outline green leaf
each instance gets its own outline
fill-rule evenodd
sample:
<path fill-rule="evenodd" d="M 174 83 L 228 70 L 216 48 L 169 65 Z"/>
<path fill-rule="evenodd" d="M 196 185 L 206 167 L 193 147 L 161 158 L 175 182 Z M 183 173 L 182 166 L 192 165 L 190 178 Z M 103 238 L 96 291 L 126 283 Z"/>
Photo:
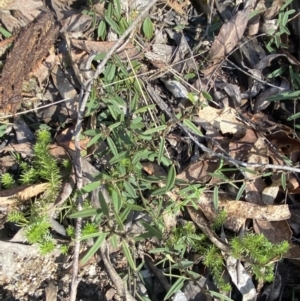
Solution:
<path fill-rule="evenodd" d="M 159 150 L 158 155 L 158 163 L 160 166 L 162 158 L 162 157 L 164 153 L 165 143 L 165 139 L 161 137 L 160 138 Z"/>
<path fill-rule="evenodd" d="M 156 196 L 162 195 L 166 194 L 166 187 L 162 187 L 162 188 L 157 189 L 152 192 L 151 195 Z"/>
<path fill-rule="evenodd" d="M 131 184 L 126 181 L 124 181 L 124 187 L 126 191 L 129 195 L 130 197 L 135 198 L 137 197 L 135 190 Z"/>
<path fill-rule="evenodd" d="M 206 91 L 202 91 L 202 94 L 205 98 L 206 99 L 210 101 L 214 100 L 213 99 L 211 95 L 207 92 Z"/>
<path fill-rule="evenodd" d="M 195 124 L 191 121 L 187 119 L 184 119 L 183 121 L 183 125 L 184 125 L 188 128 L 195 134 L 200 136 L 203 137 L 203 134 L 202 133 Z"/>
<path fill-rule="evenodd" d="M 152 134 L 157 132 L 162 131 L 166 129 L 167 125 L 160 125 L 162 126 L 158 126 L 154 128 L 152 128 L 150 129 L 145 131 L 143 134 L 143 135 L 147 135 Z"/>
<path fill-rule="evenodd" d="M 12 36 L 12 34 L 1 26 L 0 27 L 0 33 L 6 38 L 8 38 Z"/>
<path fill-rule="evenodd" d="M 143 23 L 143 31 L 147 39 L 150 40 L 152 38 L 154 31 L 154 27 L 152 22 L 150 18 L 148 17 L 146 17 Z"/>
<path fill-rule="evenodd" d="M 83 240 L 92 238 L 97 237 L 103 234 L 102 232 L 96 232 L 98 233 L 93 233 L 85 235 L 82 235 L 79 240 L 81 241 Z"/>
<path fill-rule="evenodd" d="M 276 95 L 270 97 L 265 100 L 272 101 L 276 101 L 283 100 L 292 99 L 296 98 L 300 96 L 300 90 L 296 91 L 279 93 Z"/>
<path fill-rule="evenodd" d="M 102 211 L 105 216 L 109 217 L 109 208 L 105 199 L 105 197 L 104 197 L 102 192 L 100 190 L 99 195 L 99 200 L 101 208 Z"/>
<path fill-rule="evenodd" d="M 225 295 L 223 295 L 220 293 L 209 290 L 210 294 L 213 296 L 218 298 L 223 301 L 235 301 Z"/>
<path fill-rule="evenodd" d="M 118 152 L 115 144 L 111 138 L 109 137 L 107 137 L 107 142 L 110 149 L 114 156 L 118 156 L 119 153 Z"/>
<path fill-rule="evenodd" d="M 99 61 L 103 60 L 106 56 L 106 53 L 99 53 L 94 57 L 94 61 Z"/>
<path fill-rule="evenodd" d="M 120 19 L 121 15 L 121 7 L 120 0 L 113 0 L 113 8 L 114 14 L 117 19 Z"/>
<path fill-rule="evenodd" d="M 88 209 L 84 209 L 80 211 L 74 213 L 69 216 L 71 218 L 82 218 L 94 216 L 102 212 L 101 209 L 91 208 L 86 208 Z"/>
<path fill-rule="evenodd" d="M 120 34 L 120 29 L 118 25 L 113 19 L 108 16 L 103 17 L 105 18 L 105 20 L 117 34 Z"/>
<path fill-rule="evenodd" d="M 100 186 L 101 185 L 101 181 L 96 181 L 91 183 L 90 183 L 84 186 L 81 190 L 82 192 L 87 193 L 88 193 L 94 190 Z"/>
<path fill-rule="evenodd" d="M 166 181 L 166 192 L 171 190 L 173 187 L 175 182 L 176 176 L 176 171 L 174 165 L 172 165 L 169 170 L 168 173 Z"/>
<path fill-rule="evenodd" d="M 152 237 L 156 237 L 160 239 L 164 238 L 163 237 L 162 232 L 158 229 L 152 226 L 145 222 L 141 221 L 140 223 L 142 224 L 149 233 L 151 233 Z"/>
<path fill-rule="evenodd" d="M 130 249 L 127 243 L 123 242 L 122 243 L 122 249 L 127 260 L 127 262 L 134 272 L 137 270 L 137 269 L 131 254 Z"/>
<path fill-rule="evenodd" d="M 114 189 L 111 189 L 111 196 L 113 205 L 116 212 L 120 212 L 118 211 L 120 210 L 122 205 L 122 201 L 120 196 L 118 192 Z"/>
<path fill-rule="evenodd" d="M 287 174 L 283 173 L 281 175 L 281 182 L 283 190 L 286 191 L 286 183 L 287 185 L 286 180 L 286 175 Z"/>
<path fill-rule="evenodd" d="M 82 259 L 81 262 L 81 264 L 83 264 L 87 262 L 91 257 L 91 256 L 97 252 L 103 243 L 107 235 L 107 233 L 100 233 L 99 237 L 98 238 L 95 242 L 94 244 L 85 255 Z"/>
<path fill-rule="evenodd" d="M 219 187 L 217 186 L 214 187 L 213 196 L 213 202 L 215 210 L 218 210 L 219 196 Z"/>
<path fill-rule="evenodd" d="M 246 182 L 244 182 L 240 188 L 237 194 L 236 198 L 237 202 L 241 197 L 246 187 Z"/>
<path fill-rule="evenodd" d="M 172 269 L 179 269 L 186 268 L 190 267 L 194 265 L 194 262 L 193 261 L 189 261 L 189 260 L 184 259 L 179 262 L 171 266 Z"/>
<path fill-rule="evenodd" d="M 140 108 L 133 112 L 133 114 L 145 113 L 146 112 L 149 110 L 155 109 L 156 107 L 156 105 L 155 104 L 151 104 L 151 105 L 144 106 Z"/>
<path fill-rule="evenodd" d="M 87 147 L 89 147 L 96 143 L 100 142 L 103 138 L 103 134 L 101 133 L 97 135 L 92 138 L 87 145 Z"/>
<path fill-rule="evenodd" d="M 1 137 L 5 134 L 7 127 L 7 125 L 3 124 L 5 125 L 0 125 L 0 137 Z"/>
<path fill-rule="evenodd" d="M 101 20 L 98 26 L 98 28 L 97 32 L 98 38 L 100 38 L 104 39 L 107 31 L 106 30 L 106 22 L 102 20 Z"/>
<path fill-rule="evenodd" d="M 171 287 L 167 293 L 164 299 L 165 300 L 166 300 L 171 297 L 171 296 L 177 292 L 182 288 L 184 284 L 185 278 L 180 278 L 176 280 L 176 281 Z"/>
<path fill-rule="evenodd" d="M 292 115 L 287 118 L 288 121 L 294 120 L 300 117 L 300 112 L 297 113 Z"/>
<path fill-rule="evenodd" d="M 116 65 L 111 63 L 106 67 L 106 68 L 103 73 L 105 77 L 106 80 L 110 82 L 115 78 L 116 69 Z"/>

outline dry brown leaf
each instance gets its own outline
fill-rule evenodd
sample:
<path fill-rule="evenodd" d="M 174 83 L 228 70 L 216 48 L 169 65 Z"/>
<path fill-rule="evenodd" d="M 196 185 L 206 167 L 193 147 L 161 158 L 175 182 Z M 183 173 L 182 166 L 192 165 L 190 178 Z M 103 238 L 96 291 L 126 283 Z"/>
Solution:
<path fill-rule="evenodd" d="M 240 139 L 241 140 L 235 141 L 231 141 L 229 145 L 229 153 L 231 157 L 237 160 L 243 161 L 247 159 L 250 151 L 257 139 L 256 131 L 250 128 L 247 128 L 246 131 L 245 136 Z"/>
<path fill-rule="evenodd" d="M 263 138 L 261 137 L 259 137 L 251 149 L 249 153 L 248 159 L 247 161 L 250 165 L 250 163 L 261 164 L 268 164 L 269 162 L 268 153 L 268 149 Z M 256 175 L 252 173 L 248 172 L 244 173 L 246 174 L 247 178 L 252 178 L 256 177 Z"/>
<path fill-rule="evenodd" d="M 105 41 L 101 42 L 97 41 L 81 40 L 71 39 L 71 43 L 73 47 L 84 50 L 89 53 L 106 53 L 112 48 L 115 43 L 114 41 L 110 42 L 111 41 Z M 128 43 L 122 52 L 118 54 L 121 59 L 126 59 L 127 57 L 132 58 L 137 58 L 137 57 L 140 53 L 140 52 L 135 46 L 130 43 Z"/>
<path fill-rule="evenodd" d="M 27 185 L 23 185 L 18 187 L 7 190 L 4 190 L 0 191 L 0 204 L 3 205 L 10 205 L 28 200 L 33 197 L 34 197 L 43 192 L 49 187 L 49 183 L 40 183 L 42 184 L 30 185 L 32 186 Z"/>
<path fill-rule="evenodd" d="M 17 0 L 13 1 L 5 1 L 7 2 L 11 2 L 6 5 L 5 9 L 10 10 L 17 10 L 30 21 L 31 21 L 39 15 L 43 6 L 43 1 L 37 0 Z"/>
<path fill-rule="evenodd" d="M 210 180 L 212 176 L 207 173 L 213 173 L 218 168 L 219 164 L 219 162 L 215 160 L 202 160 L 197 162 L 196 162 L 189 165 L 186 169 L 176 176 L 176 179 L 185 180 L 183 181 L 190 182 L 198 182 L 204 183 Z"/>
<path fill-rule="evenodd" d="M 157 164 L 158 163 L 150 162 L 142 162 L 143 170 L 149 174 L 150 175 L 160 177 L 166 177 L 167 175 L 167 173 L 164 168 Z"/>
<path fill-rule="evenodd" d="M 227 214 L 227 218 L 224 226 L 234 231 L 238 231 L 244 223 L 246 219 L 254 219 L 266 221 L 278 221 L 287 219 L 290 217 L 290 213 L 288 205 L 259 205 L 251 203 L 240 201 L 232 201 L 228 195 L 224 194 L 219 194 L 219 209 L 225 210 Z M 199 202 L 199 206 L 205 215 L 210 221 L 214 221 L 216 219 L 217 215 L 214 208 L 213 195 L 210 193 L 203 193 Z"/>
<path fill-rule="evenodd" d="M 279 11 L 284 3 L 287 1 L 285 0 L 274 0 L 270 8 L 269 7 L 263 15 L 263 18 L 266 20 L 270 20 L 274 18 L 279 12 Z"/>
<path fill-rule="evenodd" d="M 65 130 L 55 137 L 58 144 L 64 148 L 64 149 L 69 150 L 75 151 L 75 145 L 73 140 L 72 142 L 74 131 L 74 126 L 72 126 L 65 129 Z M 90 138 L 88 137 L 84 137 L 86 138 L 80 140 L 80 145 L 81 149 L 85 151 L 90 140 Z"/>
<path fill-rule="evenodd" d="M 50 281 L 48 285 L 45 289 L 46 301 L 56 301 L 57 299 L 57 287 L 54 283 L 53 281 Z"/>
<path fill-rule="evenodd" d="M 238 43 L 243 36 L 245 30 L 248 22 L 249 9 L 242 10 L 244 11 L 239 11 L 236 15 L 232 17 L 230 21 L 222 25 L 222 26 L 218 35 L 213 43 L 211 48 L 209 52 L 209 59 L 215 62 L 219 62 L 224 59 L 225 56 L 231 52 Z"/>
<path fill-rule="evenodd" d="M 49 76 L 50 72 L 55 64 L 56 62 L 56 56 L 54 50 L 54 48 L 50 48 L 52 49 L 49 49 L 50 54 L 38 67 L 34 69 L 33 74 L 38 81 L 40 85 L 41 87 L 42 85 L 42 84 Z"/>
<path fill-rule="evenodd" d="M 300 150 L 300 140 L 298 139 L 293 138 L 289 137 L 286 131 L 277 131 L 277 132 L 270 134 L 266 135 L 266 137 L 271 144 L 275 146 L 278 149 L 284 154 L 287 155 Z"/>
<path fill-rule="evenodd" d="M 235 109 L 228 107 L 223 108 L 225 109 L 216 109 L 210 106 L 207 106 L 199 109 L 198 114 L 200 119 L 199 124 L 206 129 L 213 127 L 218 130 L 220 130 L 223 135 L 232 134 L 236 138 L 242 138 L 246 133 L 246 126 L 241 122 L 236 119 L 237 114 Z"/>

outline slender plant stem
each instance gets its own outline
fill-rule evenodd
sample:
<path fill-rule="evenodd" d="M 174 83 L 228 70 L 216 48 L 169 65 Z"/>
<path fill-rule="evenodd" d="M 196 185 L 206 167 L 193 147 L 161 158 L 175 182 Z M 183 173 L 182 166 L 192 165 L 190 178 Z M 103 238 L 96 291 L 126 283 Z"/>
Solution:
<path fill-rule="evenodd" d="M 116 42 L 99 65 L 98 66 L 92 78 L 82 85 L 81 92 L 82 97 L 80 98 L 77 122 L 75 128 L 74 135 L 74 139 L 76 151 L 76 155 L 74 165 L 75 165 L 77 189 L 80 191 L 83 185 L 82 164 L 81 156 L 80 139 L 86 104 L 91 92 L 93 83 L 103 71 L 105 66 L 107 62 L 116 51 L 124 44 L 125 40 L 139 25 L 141 21 L 145 18 L 149 11 L 154 5 L 158 0 L 152 0 L 143 10 L 129 27 Z M 78 278 L 80 243 L 79 239 L 81 234 L 82 221 L 79 217 L 76 222 L 75 238 L 74 255 L 73 262 L 72 277 L 70 297 L 70 301 L 76 301 L 77 289 L 79 282 Z M 77 201 L 77 206 L 78 212 L 82 210 L 83 199 L 82 195 L 79 194 Z"/>

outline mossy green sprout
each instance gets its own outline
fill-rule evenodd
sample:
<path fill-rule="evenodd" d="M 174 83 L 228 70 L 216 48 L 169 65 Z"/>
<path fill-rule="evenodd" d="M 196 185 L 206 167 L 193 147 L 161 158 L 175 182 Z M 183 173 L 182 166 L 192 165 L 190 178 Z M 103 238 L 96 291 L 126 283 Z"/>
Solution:
<path fill-rule="evenodd" d="M 4 173 L 1 177 L 1 183 L 5 189 L 9 189 L 13 187 L 14 185 L 15 187 L 15 181 L 11 174 L 7 173 Z"/>
<path fill-rule="evenodd" d="M 45 182 L 49 183 L 49 187 L 45 193 L 33 202 L 31 204 L 28 211 L 25 213 L 15 210 L 8 215 L 8 220 L 16 223 L 25 228 L 25 235 L 28 242 L 32 244 L 38 244 L 40 248 L 41 253 L 44 254 L 51 252 L 55 247 L 56 243 L 50 232 L 50 224 L 49 217 L 45 215 L 48 205 L 55 202 L 60 190 L 62 179 L 58 163 L 54 157 L 50 153 L 51 134 L 46 130 L 41 130 L 37 132 L 37 141 L 34 147 L 32 164 L 25 162 L 20 162 L 21 175 L 19 180 L 21 184 L 35 184 L 41 182 Z M 10 181 L 6 180 L 7 184 Z"/>
<path fill-rule="evenodd" d="M 242 257 L 250 257 L 253 261 L 252 270 L 258 280 L 259 279 L 269 282 L 274 281 L 274 273 L 273 271 L 274 265 L 271 261 L 280 259 L 289 249 L 289 243 L 286 241 L 282 241 L 281 243 L 275 244 L 271 243 L 263 234 L 248 233 L 241 238 L 237 237 L 233 238 L 230 242 L 233 252 L 233 256 L 237 258 Z"/>

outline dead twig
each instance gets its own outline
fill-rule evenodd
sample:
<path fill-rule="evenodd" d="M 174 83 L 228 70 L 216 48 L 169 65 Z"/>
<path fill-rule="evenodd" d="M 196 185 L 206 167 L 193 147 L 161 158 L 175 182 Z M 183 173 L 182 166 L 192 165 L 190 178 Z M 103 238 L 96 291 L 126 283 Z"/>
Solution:
<path fill-rule="evenodd" d="M 128 29 L 126 30 L 106 55 L 102 62 L 98 66 L 92 78 L 82 85 L 81 90 L 81 95 L 79 103 L 78 117 L 74 132 L 74 138 L 76 151 L 76 155 L 74 164 L 76 172 L 76 178 L 77 186 L 78 190 L 81 190 L 83 184 L 82 169 L 82 164 L 80 150 L 81 152 L 80 143 L 80 137 L 86 104 L 91 92 L 93 83 L 98 77 L 102 72 L 107 62 L 111 57 L 122 45 L 127 37 L 136 29 L 139 24 L 146 16 L 151 7 L 159 0 L 152 0 L 138 16 Z M 70 301 L 75 301 L 76 299 L 77 289 L 79 282 L 77 277 L 78 273 L 79 260 L 80 244 L 80 240 L 82 221 L 79 217 L 76 222 L 75 239 L 72 278 L 70 297 Z M 82 195 L 79 194 L 77 202 L 78 211 L 82 210 L 83 199 Z"/>

